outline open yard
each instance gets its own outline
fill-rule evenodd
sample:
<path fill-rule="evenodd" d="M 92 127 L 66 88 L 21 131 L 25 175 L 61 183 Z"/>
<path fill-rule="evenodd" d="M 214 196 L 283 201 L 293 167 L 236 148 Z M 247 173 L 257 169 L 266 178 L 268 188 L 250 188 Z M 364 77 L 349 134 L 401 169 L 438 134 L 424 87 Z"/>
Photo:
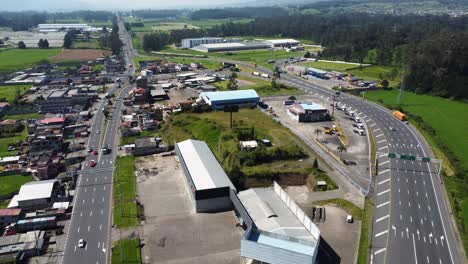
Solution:
<path fill-rule="evenodd" d="M 307 67 L 311 67 L 328 71 L 336 71 L 345 72 L 349 69 L 358 67 L 358 65 L 346 63 L 331 62 L 321 61 L 309 61 L 305 62 L 302 62 L 298 64 Z"/>
<path fill-rule="evenodd" d="M 266 79 L 264 80 L 257 78 L 252 78 L 240 75 L 238 78 L 238 82 L 239 86 L 238 89 L 242 90 L 247 89 L 255 89 L 260 96 L 265 96 L 296 95 L 304 93 L 297 88 L 285 86 L 278 84 L 278 88 L 274 89 L 272 88 L 271 81 Z M 228 80 L 212 84 L 219 90 L 223 91 L 228 90 L 227 86 L 229 81 Z M 241 85 L 244 80 L 248 85 Z"/>
<path fill-rule="evenodd" d="M 32 181 L 32 177 L 30 175 L 26 175 L 14 174 L 12 175 L 4 176 L 0 176 L 0 180 L 1 184 L 0 185 L 0 196 L 6 195 L 19 190 L 22 185 L 28 182 Z"/>
<path fill-rule="evenodd" d="M 233 114 L 233 130 L 229 130 L 229 113 L 219 112 L 214 112 L 198 114 L 190 113 L 174 116 L 171 122 L 164 125 L 161 131 L 165 142 L 172 143 L 191 138 L 205 140 L 235 185 L 241 188 L 271 185 L 272 180 L 277 180 L 280 184 L 291 185 L 304 185 L 306 180 L 309 176 L 316 180 L 316 174 L 313 168 L 313 153 L 303 147 L 304 143 L 287 129 L 257 109 L 242 109 L 238 112 Z M 254 140 L 256 139 L 269 139 L 273 146 L 260 146 L 254 150 L 244 151 L 240 150 L 238 146 L 240 140 Z"/>
<path fill-rule="evenodd" d="M 18 88 L 21 95 L 22 94 L 30 88 L 33 86 L 31 85 L 3 85 L 5 86 L 0 86 L 0 99 L 3 99 L 11 103 L 14 101 Z"/>
<path fill-rule="evenodd" d="M 97 58 L 104 57 L 111 54 L 111 52 L 109 51 L 97 49 L 65 49 L 57 55 L 51 58 L 51 60 L 55 62 L 68 61 L 74 61 L 76 60 L 81 61 L 85 61 L 94 60 Z"/>
<path fill-rule="evenodd" d="M 127 157 L 121 157 L 117 158 L 115 166 L 115 180 L 113 186 L 114 212 L 113 210 L 114 224 L 119 228 L 123 228 L 137 225 L 137 208 L 135 199 L 136 191 L 134 169 L 134 156 L 129 156 Z"/>
<path fill-rule="evenodd" d="M 14 134 L 14 136 L 4 137 L 0 137 L 0 157 L 10 156 L 15 155 L 17 151 L 8 151 L 8 145 L 11 144 L 18 143 L 16 142 L 26 140 L 27 134 L 27 128 L 25 128 L 23 132 Z"/>
<path fill-rule="evenodd" d="M 38 65 L 41 61 L 48 60 L 59 53 L 62 49 L 9 49 L 5 50 L 0 50 L 0 72 L 13 72 Z"/>
<path fill-rule="evenodd" d="M 24 114 L 10 115 L 6 115 L 2 117 L 2 119 L 6 119 L 21 120 L 35 119 L 39 119 L 42 118 L 43 115 L 36 113 L 31 113 L 29 114 Z"/>
<path fill-rule="evenodd" d="M 421 129 L 421 124 L 417 123 L 410 119 L 411 123 L 417 126 L 426 138 L 434 151 L 437 158 L 443 159 L 444 172 L 449 175 L 454 175 L 453 167 L 448 165 L 454 160 L 445 155 L 437 143 L 439 141 L 443 142 L 454 154 L 463 168 L 466 178 L 468 169 L 468 137 L 465 135 L 468 130 L 468 123 L 467 119 L 460 116 L 464 113 L 468 113 L 468 104 L 448 99 L 426 95 L 419 95 L 409 92 L 403 93 L 402 107 L 405 113 L 419 116 L 429 125 L 435 130 L 435 136 L 431 136 L 425 131 Z M 456 212 L 458 222 L 464 221 L 464 226 L 468 226 L 468 195 L 466 183 L 463 179 L 453 176 L 445 177 L 445 186 L 452 204 L 452 208 L 457 208 L 459 212 Z M 397 103 L 398 90 L 374 91 L 366 93 L 366 98 L 386 105 L 395 107 Z M 468 248 L 468 230 L 460 228 L 466 249 Z"/>
<path fill-rule="evenodd" d="M 99 49 L 101 48 L 98 40 L 96 39 L 89 39 L 91 40 L 86 40 L 74 41 L 72 45 L 73 48 L 82 49 Z"/>
<path fill-rule="evenodd" d="M 140 248 L 139 241 L 136 239 L 125 239 L 117 241 L 113 246 L 112 251 L 112 263 L 120 264 L 121 263 L 141 263 Z M 123 250 L 123 255 L 122 253 Z"/>

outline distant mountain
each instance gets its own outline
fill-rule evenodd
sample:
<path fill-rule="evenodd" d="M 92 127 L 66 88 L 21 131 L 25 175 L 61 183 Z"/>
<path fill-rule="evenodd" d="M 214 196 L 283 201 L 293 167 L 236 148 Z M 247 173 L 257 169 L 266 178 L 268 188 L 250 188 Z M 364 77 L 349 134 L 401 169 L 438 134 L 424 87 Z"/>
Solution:
<path fill-rule="evenodd" d="M 66 11 L 80 9 L 91 9 L 94 8 L 87 3 L 86 4 L 81 1 L 77 0 L 70 1 L 62 0 L 39 0 L 41 1 L 35 0 L 2 0 L 0 11 L 22 11 L 26 10 L 43 11 Z"/>

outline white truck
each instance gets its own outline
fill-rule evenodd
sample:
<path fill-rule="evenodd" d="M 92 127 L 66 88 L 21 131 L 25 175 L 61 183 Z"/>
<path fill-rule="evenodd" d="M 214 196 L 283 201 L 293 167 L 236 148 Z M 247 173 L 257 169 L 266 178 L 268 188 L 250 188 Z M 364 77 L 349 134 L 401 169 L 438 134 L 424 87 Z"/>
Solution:
<path fill-rule="evenodd" d="M 268 74 L 263 73 L 262 72 L 261 77 L 267 78 L 270 78 L 270 75 Z"/>
<path fill-rule="evenodd" d="M 258 72 L 252 72 L 252 75 L 256 76 L 260 76 L 260 73 Z"/>

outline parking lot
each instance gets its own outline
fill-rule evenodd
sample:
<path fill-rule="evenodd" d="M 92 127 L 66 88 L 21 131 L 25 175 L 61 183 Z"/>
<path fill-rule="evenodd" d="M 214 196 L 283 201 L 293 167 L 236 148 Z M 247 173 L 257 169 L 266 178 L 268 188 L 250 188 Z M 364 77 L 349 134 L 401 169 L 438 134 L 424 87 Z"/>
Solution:
<path fill-rule="evenodd" d="M 142 250 L 142 262 L 148 263 L 240 263 L 240 238 L 244 231 L 240 227 L 236 227 L 237 221 L 233 211 L 209 214 L 197 214 L 193 212 L 190 198 L 186 188 L 182 173 L 178 166 L 174 156 L 163 157 L 158 155 L 136 158 L 137 192 L 141 202 L 144 206 L 146 220 L 143 225 L 143 237 L 145 245 Z"/>

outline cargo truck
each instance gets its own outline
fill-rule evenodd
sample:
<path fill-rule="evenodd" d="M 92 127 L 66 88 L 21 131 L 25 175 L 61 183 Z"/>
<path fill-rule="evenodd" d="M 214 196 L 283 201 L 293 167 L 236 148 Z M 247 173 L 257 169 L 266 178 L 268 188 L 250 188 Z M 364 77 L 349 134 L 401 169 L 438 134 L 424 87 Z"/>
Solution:
<path fill-rule="evenodd" d="M 406 121 L 407 119 L 406 120 L 406 115 L 399 111 L 394 111 L 393 113 L 393 117 L 394 116 L 401 121 Z"/>

